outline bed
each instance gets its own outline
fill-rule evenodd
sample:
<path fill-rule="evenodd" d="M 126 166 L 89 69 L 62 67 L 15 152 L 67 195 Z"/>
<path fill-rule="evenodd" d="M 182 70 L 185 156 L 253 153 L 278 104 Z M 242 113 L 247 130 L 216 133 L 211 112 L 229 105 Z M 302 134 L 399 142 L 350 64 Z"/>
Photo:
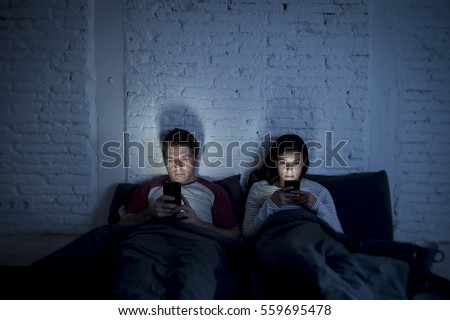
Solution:
<path fill-rule="evenodd" d="M 380 171 L 333 176 L 325 175 L 308 175 L 307 177 L 324 185 L 332 194 L 345 235 L 337 234 L 307 211 L 295 210 L 270 219 L 258 236 L 244 241 L 225 237 L 214 232 L 180 222 L 173 218 L 126 225 L 117 224 L 124 207 L 137 185 L 126 183 L 118 184 L 111 204 L 107 225 L 93 229 L 67 245 L 34 263 L 19 274 L 10 291 L 10 297 L 16 299 L 401 299 L 430 298 L 445 299 L 450 297 L 448 280 L 431 273 L 430 251 L 412 244 L 393 241 L 393 226 L 389 187 L 386 172 Z M 241 188 L 241 175 L 234 175 L 215 182 L 224 188 L 230 198 L 236 218 L 242 223 L 246 192 L 252 184 L 260 179 L 258 171 L 250 172 L 246 189 Z M 298 246 L 298 242 L 308 244 Z"/>

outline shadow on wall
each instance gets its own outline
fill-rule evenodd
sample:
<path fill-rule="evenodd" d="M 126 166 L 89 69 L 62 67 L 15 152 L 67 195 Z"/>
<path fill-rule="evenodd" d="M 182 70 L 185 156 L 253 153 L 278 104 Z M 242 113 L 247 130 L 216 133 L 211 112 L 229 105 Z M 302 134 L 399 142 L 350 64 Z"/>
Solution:
<path fill-rule="evenodd" d="M 178 128 L 184 129 L 192 133 L 202 147 L 204 140 L 204 129 L 199 117 L 198 114 L 187 107 L 179 106 L 169 106 L 162 109 L 159 115 L 159 136 L 162 141 L 164 137 L 171 129 Z"/>

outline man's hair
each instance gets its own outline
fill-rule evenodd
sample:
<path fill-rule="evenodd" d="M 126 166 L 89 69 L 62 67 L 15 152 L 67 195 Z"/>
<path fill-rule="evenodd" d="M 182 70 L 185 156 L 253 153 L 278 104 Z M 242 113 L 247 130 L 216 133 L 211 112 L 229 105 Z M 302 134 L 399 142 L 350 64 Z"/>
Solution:
<path fill-rule="evenodd" d="M 198 142 L 195 138 L 195 136 L 186 130 L 178 128 L 176 128 L 167 133 L 162 142 L 162 149 L 164 160 L 168 159 L 167 158 L 167 151 L 169 147 L 180 146 L 188 147 L 192 155 L 196 158 L 198 157 L 200 147 Z"/>
<path fill-rule="evenodd" d="M 287 134 L 281 136 L 273 143 L 265 160 L 260 170 L 263 177 L 265 179 L 271 184 L 275 183 L 278 178 L 277 161 L 279 156 L 283 154 L 287 151 L 299 152 L 302 156 L 303 168 L 300 177 L 304 177 L 308 169 L 309 163 L 308 149 L 303 139 L 297 135 L 293 134 Z"/>

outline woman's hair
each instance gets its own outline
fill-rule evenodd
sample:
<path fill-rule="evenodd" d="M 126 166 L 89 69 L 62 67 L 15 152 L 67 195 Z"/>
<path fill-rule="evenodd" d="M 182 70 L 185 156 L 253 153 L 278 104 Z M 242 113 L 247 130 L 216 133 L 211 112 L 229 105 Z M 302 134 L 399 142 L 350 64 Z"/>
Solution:
<path fill-rule="evenodd" d="M 271 184 L 275 183 L 278 178 L 277 161 L 279 156 L 284 154 L 287 151 L 300 152 L 302 156 L 303 168 L 300 177 L 303 178 L 308 170 L 309 162 L 308 149 L 303 139 L 297 135 L 293 134 L 287 134 L 281 136 L 274 142 L 270 148 L 269 152 L 260 170 L 261 177 L 268 181 Z"/>
<path fill-rule="evenodd" d="M 162 142 L 162 149 L 164 160 L 168 159 L 167 158 L 167 151 L 169 147 L 180 146 L 184 146 L 189 148 L 192 155 L 193 155 L 196 159 L 198 155 L 200 150 L 199 142 L 195 139 L 195 136 L 186 130 L 178 128 L 175 128 L 168 133 L 165 137 Z"/>

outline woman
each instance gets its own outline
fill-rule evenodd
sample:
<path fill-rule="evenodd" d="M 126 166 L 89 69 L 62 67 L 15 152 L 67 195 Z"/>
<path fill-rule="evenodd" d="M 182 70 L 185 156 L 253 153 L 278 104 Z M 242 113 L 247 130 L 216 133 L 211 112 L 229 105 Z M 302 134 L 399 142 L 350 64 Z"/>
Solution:
<path fill-rule="evenodd" d="M 245 215 L 243 223 L 243 236 L 248 237 L 255 235 L 267 219 L 276 213 L 281 211 L 303 207 L 308 209 L 315 213 L 317 217 L 328 223 L 336 232 L 342 232 L 342 228 L 337 215 L 333 200 L 328 190 L 321 185 L 304 177 L 307 171 L 309 163 L 307 147 L 305 143 L 299 136 L 292 134 L 288 134 L 280 137 L 275 141 L 271 148 L 264 164 L 261 170 L 265 180 L 254 183 L 250 190 L 246 205 Z M 286 180 L 298 180 L 301 179 L 300 190 L 291 190 L 293 187 L 283 187 Z"/>
<path fill-rule="evenodd" d="M 257 299 L 404 299 L 406 294 L 408 267 L 404 262 L 390 258 L 364 255 L 350 252 L 341 241 L 342 230 L 331 195 L 323 186 L 305 178 L 309 162 L 307 148 L 303 140 L 296 135 L 282 135 L 275 141 L 261 170 L 264 180 L 254 183 L 249 192 L 243 224 L 243 234 L 247 237 L 255 236 L 251 242 L 254 247 L 254 275 L 252 279 L 252 292 Z M 285 187 L 285 181 L 301 179 L 300 190 L 296 191 L 289 187 Z"/>

